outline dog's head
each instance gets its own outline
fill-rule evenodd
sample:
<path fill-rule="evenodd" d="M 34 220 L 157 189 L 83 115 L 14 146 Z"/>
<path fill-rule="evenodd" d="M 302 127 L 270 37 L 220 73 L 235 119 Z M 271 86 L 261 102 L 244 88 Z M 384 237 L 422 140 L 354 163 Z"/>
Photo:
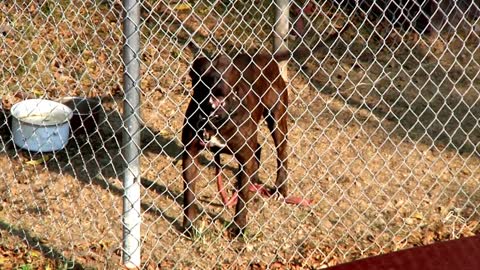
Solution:
<path fill-rule="evenodd" d="M 222 55 L 212 60 L 203 57 L 195 60 L 189 74 L 192 79 L 192 83 L 194 91 L 193 96 L 194 101 L 198 103 L 202 116 L 208 119 L 215 127 L 219 127 L 235 114 L 241 110 L 241 103 L 246 91 L 244 91 L 245 86 L 241 82 L 241 76 L 240 72 L 235 66 L 229 57 Z"/>

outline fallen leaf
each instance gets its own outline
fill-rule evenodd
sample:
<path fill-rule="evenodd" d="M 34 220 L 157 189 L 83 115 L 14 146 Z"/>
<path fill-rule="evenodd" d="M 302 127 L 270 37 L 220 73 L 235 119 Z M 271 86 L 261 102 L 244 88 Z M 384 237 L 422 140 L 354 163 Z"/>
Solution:
<path fill-rule="evenodd" d="M 171 133 L 167 130 L 163 129 L 159 131 L 159 134 L 163 136 L 166 136 L 170 134 Z"/>
<path fill-rule="evenodd" d="M 36 258 L 41 257 L 41 253 L 39 251 L 33 250 L 30 252 L 30 256 L 34 258 Z"/>
<path fill-rule="evenodd" d="M 423 220 L 424 218 L 422 214 L 418 212 L 416 212 L 412 215 L 412 219 L 413 218 L 420 220 Z"/>
<path fill-rule="evenodd" d="M 405 224 L 410 225 L 414 224 L 414 219 L 412 218 L 407 218 L 405 219 L 404 220 Z"/>
<path fill-rule="evenodd" d="M 44 156 L 38 159 L 33 159 L 26 162 L 24 162 L 28 165 L 36 166 L 37 165 L 41 164 L 48 161 L 51 157 L 47 155 Z"/>
<path fill-rule="evenodd" d="M 272 263 L 269 268 L 272 269 L 282 269 L 284 268 L 284 264 L 280 262 L 277 261 L 277 262 Z"/>
<path fill-rule="evenodd" d="M 32 91 L 35 96 L 39 97 L 43 95 L 45 93 L 41 90 L 35 89 Z"/>
<path fill-rule="evenodd" d="M 435 239 L 435 233 L 432 231 L 427 231 L 425 232 L 424 233 L 424 237 L 423 235 L 422 243 L 423 245 L 427 245 L 433 243 Z"/>
<path fill-rule="evenodd" d="M 189 10 L 192 8 L 190 4 L 188 2 L 186 3 L 181 3 L 177 5 L 175 5 L 173 9 L 178 11 L 182 11 Z"/>

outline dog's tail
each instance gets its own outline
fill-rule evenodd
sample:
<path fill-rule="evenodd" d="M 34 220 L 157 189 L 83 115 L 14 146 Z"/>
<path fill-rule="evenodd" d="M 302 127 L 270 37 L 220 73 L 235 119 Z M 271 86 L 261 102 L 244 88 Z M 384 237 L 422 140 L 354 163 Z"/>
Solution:
<path fill-rule="evenodd" d="M 289 59 L 292 55 L 293 54 L 289 51 L 283 51 L 279 52 L 276 52 L 273 56 L 274 58 L 277 62 L 281 62 Z"/>

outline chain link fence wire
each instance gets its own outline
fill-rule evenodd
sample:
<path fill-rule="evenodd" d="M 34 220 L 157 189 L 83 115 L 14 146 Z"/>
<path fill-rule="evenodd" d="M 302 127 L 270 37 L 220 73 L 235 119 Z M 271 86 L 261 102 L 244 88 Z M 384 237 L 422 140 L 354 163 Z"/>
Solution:
<path fill-rule="evenodd" d="M 190 238 L 182 234 L 183 211 L 182 146 L 180 141 L 187 106 L 194 92 L 188 72 L 195 58 L 223 54 L 233 57 L 241 53 L 272 52 L 276 3 L 272 1 L 162 1 L 140 0 L 140 49 L 139 53 L 141 112 L 140 142 L 133 145 L 140 150 L 140 173 L 141 267 L 147 269 L 197 268 L 206 269 L 320 268 L 405 248 L 473 235 L 479 232 L 480 70 L 478 3 L 470 0 L 374 1 L 327 0 L 323 1 L 289 1 L 288 47 L 292 54 L 287 65 L 289 98 L 288 121 L 289 164 L 288 179 L 292 195 L 313 199 L 313 206 L 295 206 L 255 195 L 248 208 L 248 230 L 243 240 L 232 240 L 226 233 L 235 211 L 223 205 L 215 185 L 215 171 L 212 152 L 203 151 L 199 157 L 196 202 L 201 214 L 196 222 L 197 234 Z M 123 247 L 122 216 L 126 187 L 122 182 L 129 158 L 125 155 L 123 143 L 128 115 L 124 117 L 124 104 L 131 104 L 123 90 L 125 61 L 121 60 L 125 37 L 122 30 L 126 10 L 120 1 L 35 0 L 27 1 L 6 0 L 0 3 L 0 74 L 2 102 L 0 192 L 0 268 L 9 269 L 29 265 L 33 267 L 118 269 L 128 248 Z M 31 97 L 55 100 L 73 96 L 88 97 L 102 104 L 94 118 L 94 129 L 72 135 L 65 149 L 56 152 L 32 153 L 13 145 L 10 110 L 13 104 Z M 274 185 L 276 174 L 276 155 L 274 145 L 266 125 L 262 124 L 258 133 L 262 152 L 259 179 L 269 187 Z M 221 155 L 226 188 L 231 195 L 240 168 L 234 157 Z"/>

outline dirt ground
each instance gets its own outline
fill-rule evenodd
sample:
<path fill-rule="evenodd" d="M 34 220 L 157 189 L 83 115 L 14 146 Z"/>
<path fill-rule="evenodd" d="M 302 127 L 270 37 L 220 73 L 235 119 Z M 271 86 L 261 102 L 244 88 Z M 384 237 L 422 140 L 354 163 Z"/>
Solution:
<path fill-rule="evenodd" d="M 197 183 L 198 197 L 203 213 L 198 223 L 202 232 L 193 240 L 182 236 L 181 130 L 191 87 L 187 72 L 194 55 L 187 47 L 187 31 L 196 32 L 195 39 L 210 54 L 219 43 L 225 51 L 269 49 L 271 44 L 267 30 L 272 17 L 258 18 L 265 7 L 254 9 L 240 1 L 233 8 L 197 5 L 194 17 L 188 6 L 173 8 L 151 5 L 146 0 L 142 33 L 142 114 L 143 118 L 141 167 L 142 171 L 142 262 L 145 269 L 265 269 L 316 269 L 387 252 L 479 233 L 480 96 L 478 35 L 443 35 L 436 41 L 381 24 L 375 27 L 357 23 L 365 18 L 355 16 L 350 19 L 325 3 L 313 23 L 316 32 L 308 32 L 304 40 L 291 39 L 290 44 L 296 51 L 288 66 L 290 79 L 289 140 L 291 149 L 289 175 L 292 193 L 313 199 L 312 207 L 293 206 L 257 197 L 250 205 L 248 236 L 242 241 L 225 237 L 225 227 L 232 220 L 233 210 L 224 208 L 215 189 L 211 153 L 205 152 L 201 161 L 203 178 Z M 123 108 L 121 54 L 121 23 L 118 5 L 78 1 L 47 1 L 25 5 L 5 1 L 0 4 L 3 14 L 0 23 L 8 21 L 11 29 L 1 38 L 2 86 L 3 105 L 6 109 L 20 99 L 15 93 L 21 92 L 53 99 L 67 95 L 100 97 L 102 101 L 98 132 L 72 138 L 64 151 L 42 155 L 29 153 L 13 146 L 7 125 L 1 126 L 0 213 L 0 269 L 119 269 L 121 261 L 122 229 L 121 219 L 123 188 L 121 180 L 124 162 L 121 150 Z M 260 177 L 268 186 L 274 182 L 275 156 L 266 128 L 261 127 L 262 163 Z M 229 156 L 223 156 L 230 191 L 238 167 Z M 233 19 L 240 14 L 247 20 L 255 18 L 257 25 L 246 25 Z M 216 20 L 223 13 L 224 21 Z"/>

